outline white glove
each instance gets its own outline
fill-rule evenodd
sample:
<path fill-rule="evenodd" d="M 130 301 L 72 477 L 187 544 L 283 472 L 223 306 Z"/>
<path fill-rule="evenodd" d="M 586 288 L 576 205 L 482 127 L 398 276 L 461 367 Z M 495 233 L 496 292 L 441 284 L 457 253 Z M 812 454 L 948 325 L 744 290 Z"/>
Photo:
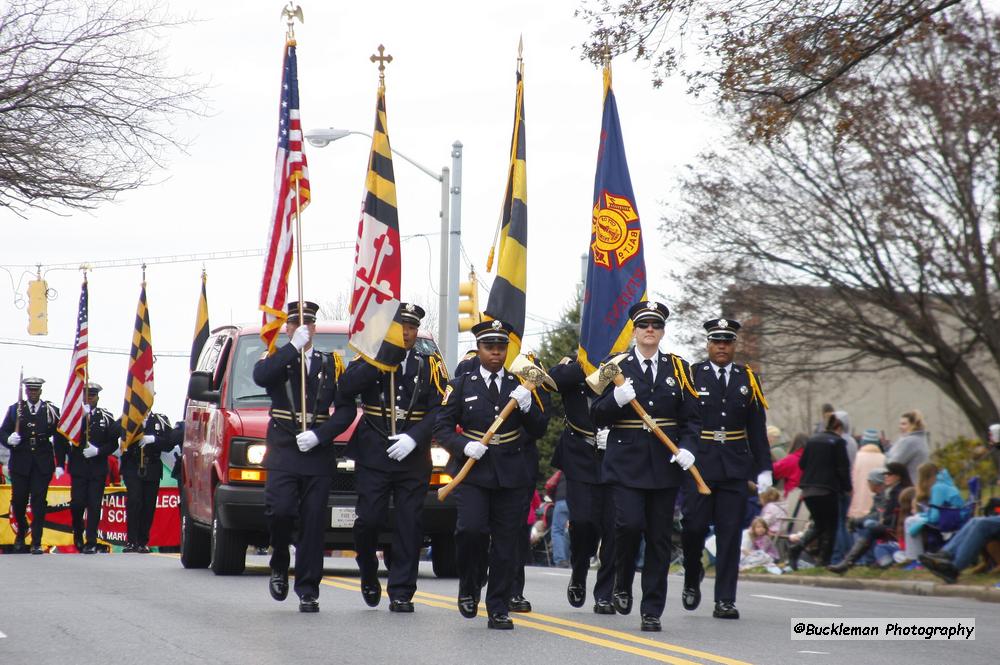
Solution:
<path fill-rule="evenodd" d="M 296 349 L 300 351 L 308 345 L 311 336 L 308 327 L 304 325 L 300 325 L 295 331 L 291 339 L 291 343 Z"/>
<path fill-rule="evenodd" d="M 84 404 L 83 407 L 83 412 L 88 415 L 91 413 L 91 408 L 89 404 Z"/>
<path fill-rule="evenodd" d="M 625 406 L 636 397 L 636 393 L 630 378 L 625 380 L 624 384 L 620 386 L 616 386 L 614 390 L 614 398 L 619 407 Z"/>
<path fill-rule="evenodd" d="M 140 446 L 145 446 L 155 442 L 155 436 L 151 435 L 144 435 L 140 441 Z"/>
<path fill-rule="evenodd" d="M 695 463 L 695 456 L 689 450 L 681 448 L 677 453 L 671 457 L 670 462 L 676 463 L 684 470 L 688 469 Z"/>
<path fill-rule="evenodd" d="M 465 456 L 477 460 L 481 459 L 488 449 L 486 446 L 477 441 L 470 441 L 465 445 L 464 450 Z"/>
<path fill-rule="evenodd" d="M 522 412 L 526 413 L 530 411 L 532 398 L 531 392 L 522 385 L 518 385 L 510 394 L 510 398 L 516 400 L 519 408 Z"/>
<path fill-rule="evenodd" d="M 773 480 L 772 471 L 766 470 L 758 474 L 756 482 L 758 495 L 773 486 Z"/>
<path fill-rule="evenodd" d="M 415 449 L 417 444 L 415 440 L 406 433 L 388 437 L 394 442 L 387 450 L 388 457 L 396 461 L 401 461 Z"/>
<path fill-rule="evenodd" d="M 65 474 L 65 470 L 61 467 L 57 466 L 54 471 L 55 479 L 58 480 Z"/>
<path fill-rule="evenodd" d="M 296 442 L 299 449 L 303 453 L 307 452 L 319 444 L 318 437 L 315 432 L 311 430 L 307 430 L 296 435 Z"/>
<path fill-rule="evenodd" d="M 86 447 L 83 449 L 82 453 L 84 457 L 89 459 L 95 457 L 99 452 L 98 448 L 88 443 Z"/>
<path fill-rule="evenodd" d="M 16 432 L 12 432 L 9 436 L 7 440 L 8 445 L 12 447 L 16 447 L 21 441 L 21 436 Z"/>
<path fill-rule="evenodd" d="M 606 450 L 609 432 L 609 428 L 605 428 L 597 430 L 595 438 L 596 442 L 596 446 L 598 450 Z"/>

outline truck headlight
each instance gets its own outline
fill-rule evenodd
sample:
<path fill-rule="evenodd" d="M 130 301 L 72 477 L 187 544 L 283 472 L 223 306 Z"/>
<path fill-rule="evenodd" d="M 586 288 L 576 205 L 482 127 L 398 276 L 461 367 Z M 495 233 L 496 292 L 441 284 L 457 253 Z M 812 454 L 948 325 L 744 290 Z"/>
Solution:
<path fill-rule="evenodd" d="M 249 464 L 258 465 L 262 465 L 266 451 L 266 444 L 252 444 L 247 447 L 246 456 Z"/>
<path fill-rule="evenodd" d="M 448 463 L 450 459 L 450 454 L 444 449 L 436 445 L 431 447 L 431 457 L 432 463 L 435 468 L 445 467 Z"/>

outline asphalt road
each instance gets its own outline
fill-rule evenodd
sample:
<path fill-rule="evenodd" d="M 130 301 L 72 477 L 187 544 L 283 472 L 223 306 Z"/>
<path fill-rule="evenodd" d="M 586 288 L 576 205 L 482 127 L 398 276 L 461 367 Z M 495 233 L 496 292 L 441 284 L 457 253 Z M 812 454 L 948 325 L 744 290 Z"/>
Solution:
<path fill-rule="evenodd" d="M 370 609 L 362 601 L 353 560 L 328 558 L 319 614 L 299 614 L 294 596 L 280 604 L 268 596 L 265 557 L 250 556 L 251 569 L 240 577 L 218 577 L 205 570 L 184 570 L 174 555 L 0 555 L 0 662 L 4 665 L 88 664 L 210 664 L 215 665 L 365 663 L 437 664 L 454 662 L 510 665 L 514 663 L 643 663 L 789 664 L 913 665 L 949 662 L 971 665 L 997 663 L 1000 650 L 1000 606 L 971 600 L 743 582 L 737 604 L 743 616 L 739 621 L 713 620 L 708 601 L 693 613 L 680 608 L 681 578 L 672 575 L 662 634 L 640 633 L 638 616 L 595 616 L 590 610 L 591 600 L 581 609 L 572 609 L 565 600 L 568 571 L 529 567 L 526 593 L 536 612 L 516 616 L 514 631 L 487 631 L 485 617 L 463 620 L 455 608 L 456 581 L 435 579 L 428 564 L 423 564 L 414 615 L 389 614 L 384 596 L 380 608 Z M 792 617 L 890 618 L 975 617 L 975 641 L 791 641 L 790 629 Z M 704 592 L 710 600 L 712 580 L 706 580 Z"/>

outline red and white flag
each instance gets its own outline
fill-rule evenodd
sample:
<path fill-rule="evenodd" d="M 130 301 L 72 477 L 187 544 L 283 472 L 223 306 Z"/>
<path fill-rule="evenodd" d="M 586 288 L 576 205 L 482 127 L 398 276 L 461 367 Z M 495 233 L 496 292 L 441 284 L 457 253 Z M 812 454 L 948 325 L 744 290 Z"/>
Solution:
<path fill-rule="evenodd" d="M 275 164 L 274 185 L 275 194 L 270 231 L 261 288 L 259 309 L 263 312 L 261 336 L 271 354 L 275 351 L 277 337 L 287 318 L 285 311 L 288 277 L 293 257 L 293 216 L 306 208 L 311 196 L 306 156 L 303 147 L 303 136 L 300 119 L 297 74 L 296 41 L 288 40 L 285 49 L 279 111 L 279 130 Z"/>
<path fill-rule="evenodd" d="M 71 370 L 62 406 L 58 428 L 68 441 L 75 445 L 80 446 L 83 428 L 84 412 L 89 354 L 88 349 L 88 284 L 85 277 L 82 287 L 79 305 L 77 326 L 71 365 Z"/>

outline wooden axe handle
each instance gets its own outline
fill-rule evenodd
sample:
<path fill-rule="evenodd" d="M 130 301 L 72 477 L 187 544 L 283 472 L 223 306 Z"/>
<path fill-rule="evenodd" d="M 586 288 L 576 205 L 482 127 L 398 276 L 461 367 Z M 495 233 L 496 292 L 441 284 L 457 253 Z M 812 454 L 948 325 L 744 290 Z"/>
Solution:
<path fill-rule="evenodd" d="M 471 470 L 477 460 L 469 457 L 456 476 L 446 485 L 440 488 L 437 492 L 437 497 L 439 501 L 443 501 L 465 478 Z M 517 400 L 513 399 L 509 400 L 480 441 L 481 444 L 488 445 L 493 436 L 517 406 Z M 534 383 L 526 382 L 523 385 L 530 391 L 535 389 Z"/>
<path fill-rule="evenodd" d="M 646 425 L 669 450 L 675 455 L 679 454 L 679 449 L 676 445 L 662 430 L 648 414 L 642 406 L 636 399 L 632 399 L 630 404 Z M 688 470 L 695 481 L 699 494 L 707 495 L 711 495 L 711 490 L 704 481 L 696 466 L 692 464 Z M 613 381 L 616 386 L 622 386 L 625 382 L 625 377 L 620 373 L 615 375 Z"/>

